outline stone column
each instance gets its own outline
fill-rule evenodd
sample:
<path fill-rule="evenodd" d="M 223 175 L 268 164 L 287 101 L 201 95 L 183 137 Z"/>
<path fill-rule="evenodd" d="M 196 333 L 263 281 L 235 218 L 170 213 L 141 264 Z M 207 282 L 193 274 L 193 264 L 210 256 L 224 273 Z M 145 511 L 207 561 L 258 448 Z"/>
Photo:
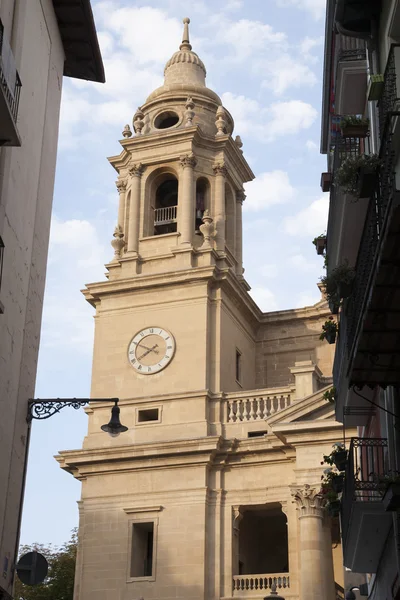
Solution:
<path fill-rule="evenodd" d="M 117 225 L 124 233 L 124 220 L 125 200 L 127 184 L 126 181 L 117 180 L 116 185 L 119 195 L 118 219 Z"/>
<path fill-rule="evenodd" d="M 140 203 L 141 189 L 141 177 L 144 171 L 144 166 L 140 163 L 138 164 L 133 164 L 129 170 L 129 172 L 132 181 L 131 186 L 130 209 L 129 214 L 129 227 L 127 245 L 128 243 L 127 249 L 128 253 L 138 254 L 139 236 Z"/>
<path fill-rule="evenodd" d="M 236 273 L 238 277 L 243 277 L 243 268 L 242 245 L 242 206 L 244 199 L 245 201 L 246 196 L 242 190 L 238 190 L 236 194 L 236 254 L 237 266 Z"/>
<path fill-rule="evenodd" d="M 324 510 L 322 506 L 322 498 L 318 496 L 319 486 L 304 485 L 294 486 L 292 490 L 292 495 L 296 503 L 299 514 L 299 529 L 300 537 L 299 542 L 300 564 L 300 600 L 319 600 L 331 597 L 329 593 L 331 573 L 326 570 L 326 540 L 324 528 Z"/>
<path fill-rule="evenodd" d="M 221 251 L 225 251 L 225 181 L 227 174 L 227 170 L 224 163 L 222 162 L 214 164 L 213 168 L 216 180 L 215 183 L 215 204 L 214 208 L 215 214 L 215 220 L 214 222 L 216 231 L 216 235 L 215 237 L 217 250 Z"/>
<path fill-rule="evenodd" d="M 181 206 L 178 206 L 180 217 L 179 230 L 181 237 L 180 244 L 191 245 L 194 231 L 195 219 L 195 196 L 193 170 L 197 163 L 197 161 L 192 153 L 180 157 L 180 162 L 183 170 L 180 184 L 181 188 L 180 198 Z"/>

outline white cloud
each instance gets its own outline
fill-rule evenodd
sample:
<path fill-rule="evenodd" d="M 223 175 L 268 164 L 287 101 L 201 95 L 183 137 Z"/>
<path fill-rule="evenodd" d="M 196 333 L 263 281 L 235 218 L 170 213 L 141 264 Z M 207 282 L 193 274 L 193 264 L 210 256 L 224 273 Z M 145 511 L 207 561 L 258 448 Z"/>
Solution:
<path fill-rule="evenodd" d="M 263 264 L 259 269 L 259 273 L 264 277 L 270 278 L 274 278 L 277 277 L 278 273 L 278 266 L 275 264 Z"/>
<path fill-rule="evenodd" d="M 318 56 L 313 55 L 311 51 L 317 48 L 323 44 L 324 38 L 321 36 L 317 38 L 313 38 L 307 37 L 302 40 L 299 45 L 299 49 L 301 54 L 305 60 L 314 64 L 318 62 Z"/>
<path fill-rule="evenodd" d="M 288 7 L 294 6 L 294 7 L 308 11 L 314 19 L 318 20 L 323 18 L 325 13 L 326 5 L 326 0 L 276 0 L 277 6 Z"/>
<path fill-rule="evenodd" d="M 268 208 L 273 205 L 289 202 L 295 196 L 295 190 L 290 183 L 289 177 L 287 172 L 280 170 L 275 171 L 260 173 L 254 181 L 245 184 L 245 189 L 247 197 L 244 206 L 245 210 L 259 211 Z"/>
<path fill-rule="evenodd" d="M 317 149 L 318 147 L 318 146 L 315 142 L 311 140 L 307 140 L 306 143 L 306 147 L 309 151 L 313 151 Z"/>
<path fill-rule="evenodd" d="M 321 300 L 321 294 L 316 285 L 315 287 L 315 291 L 313 294 L 309 288 L 307 291 L 301 292 L 295 296 L 294 300 L 294 304 L 293 308 L 301 308 L 309 306 L 312 306 L 317 303 Z"/>
<path fill-rule="evenodd" d="M 313 202 L 307 207 L 292 217 L 286 218 L 284 222 L 284 229 L 287 234 L 295 236 L 312 236 L 314 237 L 326 229 L 329 204 L 329 196 L 327 195 Z"/>
<path fill-rule="evenodd" d="M 305 272 L 313 271 L 315 268 L 315 264 L 314 264 L 302 254 L 296 254 L 288 257 L 288 264 L 293 267 L 300 271 Z"/>
<path fill-rule="evenodd" d="M 293 100 L 286 102 L 282 102 L 273 104 L 269 107 L 269 111 L 272 116 L 271 121 L 266 125 L 270 141 L 282 135 L 294 134 L 303 129 L 309 128 L 315 121 L 318 115 L 317 110 L 307 103 L 299 100 Z"/>
<path fill-rule="evenodd" d="M 306 63 L 304 64 L 286 54 L 284 54 L 271 61 L 265 61 L 263 65 L 263 70 L 269 77 L 263 80 L 262 87 L 272 90 L 275 95 L 281 95 L 289 89 L 293 87 L 298 88 L 304 86 L 314 86 L 317 80 L 316 76 Z"/>
<path fill-rule="evenodd" d="M 287 37 L 285 33 L 281 32 L 277 32 L 268 24 L 263 23 L 259 21 L 253 21 L 246 19 L 242 19 L 238 21 L 226 23 L 219 35 L 219 41 L 223 44 L 231 44 L 235 52 L 235 56 L 238 61 L 243 62 L 251 55 L 261 52 L 274 45 L 280 47 L 287 41 Z"/>
<path fill-rule="evenodd" d="M 263 287 L 255 287 L 251 289 L 250 294 L 259 307 L 263 312 L 268 312 L 277 310 L 278 304 L 274 294 L 268 289 Z"/>

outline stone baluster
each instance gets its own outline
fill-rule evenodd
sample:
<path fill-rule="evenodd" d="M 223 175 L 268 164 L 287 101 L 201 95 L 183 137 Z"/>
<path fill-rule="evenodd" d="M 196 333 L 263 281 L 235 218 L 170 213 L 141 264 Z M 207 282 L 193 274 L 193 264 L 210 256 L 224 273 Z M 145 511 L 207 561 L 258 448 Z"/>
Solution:
<path fill-rule="evenodd" d="M 331 598 L 330 590 L 335 583 L 331 579 L 332 570 L 327 568 L 327 560 L 332 561 L 332 553 L 330 557 L 325 556 L 327 547 L 325 538 L 324 523 L 325 512 L 322 503 L 322 498 L 318 495 L 319 485 L 313 486 L 306 484 L 292 487 L 292 496 L 297 505 L 299 522 L 299 532 L 300 538 L 299 542 L 300 560 L 300 600 L 319 600 L 323 598 Z"/>
<path fill-rule="evenodd" d="M 228 401 L 228 422 L 230 421 L 234 421 L 234 412 L 233 407 L 234 401 Z"/>
<path fill-rule="evenodd" d="M 249 420 L 251 421 L 255 420 L 255 408 L 254 410 L 255 399 L 250 399 L 249 402 L 250 406 L 248 407 L 250 408 L 249 415 Z"/>
<path fill-rule="evenodd" d="M 129 228 L 127 244 L 128 244 L 127 249 L 130 254 L 138 254 L 139 236 L 140 203 L 141 191 L 141 178 L 144 171 L 144 166 L 140 163 L 138 164 L 134 164 L 130 167 L 129 172 L 132 181 L 131 186 L 130 215 L 129 213 Z"/>
<path fill-rule="evenodd" d="M 127 182 L 123 180 L 116 180 L 116 186 L 119 193 L 118 217 L 117 225 L 124 233 L 124 222 L 125 200 L 126 194 Z"/>
<path fill-rule="evenodd" d="M 242 236 L 242 204 L 246 197 L 242 189 L 236 192 L 236 231 L 235 250 L 236 258 L 237 262 L 236 273 L 239 278 L 243 277 L 243 263 Z"/>
<path fill-rule="evenodd" d="M 262 410 L 261 403 L 264 401 L 260 398 L 258 398 L 257 401 L 257 407 L 256 418 L 257 420 L 261 420 L 262 418 Z"/>
<path fill-rule="evenodd" d="M 194 168 L 197 164 L 197 160 L 192 153 L 180 157 L 180 163 L 182 167 L 181 188 L 180 200 L 181 204 L 179 208 L 180 216 L 179 231 L 181 235 L 181 245 L 191 245 L 194 231 L 195 215 L 195 198 L 193 177 L 194 175 Z"/>
<path fill-rule="evenodd" d="M 214 164 L 213 169 L 216 177 L 215 186 L 215 221 L 216 235 L 215 237 L 217 250 L 224 251 L 225 247 L 225 184 L 227 172 L 224 162 Z"/>

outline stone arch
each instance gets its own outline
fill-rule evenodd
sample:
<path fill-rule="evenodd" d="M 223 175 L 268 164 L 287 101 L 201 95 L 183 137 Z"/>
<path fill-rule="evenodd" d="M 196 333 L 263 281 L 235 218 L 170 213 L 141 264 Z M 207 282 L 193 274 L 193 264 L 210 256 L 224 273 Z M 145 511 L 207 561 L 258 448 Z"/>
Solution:
<path fill-rule="evenodd" d="M 228 181 L 225 185 L 225 244 L 233 255 L 235 255 L 235 248 L 236 226 L 236 204 L 235 193 Z"/>
<path fill-rule="evenodd" d="M 173 167 L 167 166 L 154 170 L 145 181 L 143 232 L 143 236 L 162 235 L 168 233 L 173 233 L 177 231 L 177 218 L 179 187 L 179 179 L 178 174 Z"/>
<path fill-rule="evenodd" d="M 203 176 L 199 176 L 196 181 L 195 211 L 195 229 L 197 233 L 202 222 L 202 219 L 204 212 L 206 209 L 210 210 L 210 204 L 211 188 L 209 180 Z"/>

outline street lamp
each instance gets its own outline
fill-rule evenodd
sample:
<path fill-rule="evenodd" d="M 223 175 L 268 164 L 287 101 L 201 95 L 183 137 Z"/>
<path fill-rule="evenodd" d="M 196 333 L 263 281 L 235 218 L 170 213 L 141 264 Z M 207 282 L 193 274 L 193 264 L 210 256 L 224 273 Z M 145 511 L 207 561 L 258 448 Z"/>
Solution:
<path fill-rule="evenodd" d="M 111 410 L 111 417 L 109 422 L 101 426 L 101 429 L 112 437 L 116 437 L 121 433 L 126 432 L 128 428 L 122 425 L 119 418 L 120 410 L 118 403 L 120 398 L 68 398 L 66 399 L 55 398 L 51 399 L 30 399 L 28 402 L 28 407 L 27 422 L 30 424 L 33 419 L 40 420 L 48 419 L 66 406 L 76 409 L 86 405 L 90 402 L 115 402 Z"/>

